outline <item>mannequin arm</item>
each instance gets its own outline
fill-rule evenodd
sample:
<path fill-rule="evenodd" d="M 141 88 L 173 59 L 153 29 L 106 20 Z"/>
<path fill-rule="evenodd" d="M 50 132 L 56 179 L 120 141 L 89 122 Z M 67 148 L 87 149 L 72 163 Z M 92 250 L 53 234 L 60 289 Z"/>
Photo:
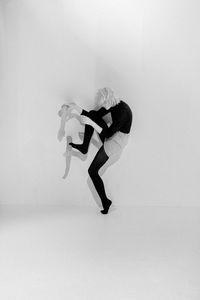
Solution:
<path fill-rule="evenodd" d="M 57 136 L 59 141 L 61 141 L 65 134 L 65 125 L 67 120 L 69 116 L 69 106 L 64 104 L 65 105 L 62 105 L 61 109 L 58 113 L 59 116 L 61 117 L 60 128 L 58 132 L 58 135 Z"/>

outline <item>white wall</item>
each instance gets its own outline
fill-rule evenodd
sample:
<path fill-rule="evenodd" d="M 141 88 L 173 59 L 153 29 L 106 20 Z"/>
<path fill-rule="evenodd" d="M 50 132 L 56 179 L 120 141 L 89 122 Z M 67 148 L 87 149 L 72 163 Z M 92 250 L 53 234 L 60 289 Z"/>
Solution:
<path fill-rule="evenodd" d="M 200 147 L 198 129 L 200 124 L 199 109 L 200 41 L 198 31 L 200 25 L 199 14 L 200 5 L 198 1 L 160 0 L 141 1 L 137 0 L 67 0 L 52 1 L 42 0 L 3 0 L 0 7 L 3 18 L 1 22 L 1 51 L 2 75 L 1 126 L 0 131 L 2 142 L 0 153 L 2 158 L 0 178 L 2 184 L 0 203 L 32 203 L 36 204 L 55 203 L 61 204 L 71 202 L 86 205 L 93 205 L 93 199 L 87 184 L 87 169 L 96 151 L 93 145 L 86 161 L 82 161 L 76 157 L 72 157 L 70 173 L 67 179 L 63 180 L 65 161 L 62 155 L 65 149 L 65 142 L 59 143 L 56 138 L 59 122 L 57 112 L 61 104 L 73 98 L 78 98 L 80 105 L 88 109 L 92 107 L 95 92 L 99 87 L 110 86 L 132 107 L 134 115 L 133 129 L 129 144 L 120 160 L 103 174 L 107 190 L 116 204 L 125 205 L 199 205 L 199 195 L 198 184 Z M 76 120 L 71 120 L 67 125 L 67 134 L 72 135 L 74 140 L 78 141 L 77 132 L 82 129 Z"/>

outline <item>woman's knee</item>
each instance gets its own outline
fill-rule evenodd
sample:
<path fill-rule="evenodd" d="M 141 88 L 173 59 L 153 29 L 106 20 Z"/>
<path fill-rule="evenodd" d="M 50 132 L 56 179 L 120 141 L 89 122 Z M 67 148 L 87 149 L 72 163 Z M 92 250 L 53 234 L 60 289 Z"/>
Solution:
<path fill-rule="evenodd" d="M 93 171 L 91 167 L 91 165 L 88 169 L 88 173 L 90 177 L 92 177 Z"/>
<path fill-rule="evenodd" d="M 91 119 L 100 126 L 105 129 L 109 128 L 108 127 L 107 123 L 104 121 L 102 117 L 98 117 L 97 114 L 98 113 L 94 110 L 90 110 L 88 113 L 88 115 L 90 118 Z"/>
<path fill-rule="evenodd" d="M 92 119 L 94 119 L 92 120 L 96 119 L 96 111 L 95 110 L 91 110 L 88 112 L 88 116 Z"/>
<path fill-rule="evenodd" d="M 96 176 L 97 174 L 98 176 L 98 172 L 94 167 L 90 166 L 88 170 L 88 173 L 91 178 Z"/>

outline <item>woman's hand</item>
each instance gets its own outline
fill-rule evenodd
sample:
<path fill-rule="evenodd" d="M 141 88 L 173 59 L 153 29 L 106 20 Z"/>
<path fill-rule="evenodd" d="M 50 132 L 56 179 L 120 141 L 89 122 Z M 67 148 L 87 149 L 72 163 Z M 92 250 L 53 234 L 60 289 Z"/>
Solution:
<path fill-rule="evenodd" d="M 85 115 L 81 115 L 80 120 L 81 118 L 81 123 L 87 125 L 85 124 L 89 125 L 92 125 L 92 120 L 86 116 Z"/>
<path fill-rule="evenodd" d="M 81 115 L 81 123 L 85 125 L 89 125 L 93 127 L 98 133 L 101 133 L 102 131 L 102 127 L 101 127 L 96 123 L 88 117 L 83 115 Z"/>

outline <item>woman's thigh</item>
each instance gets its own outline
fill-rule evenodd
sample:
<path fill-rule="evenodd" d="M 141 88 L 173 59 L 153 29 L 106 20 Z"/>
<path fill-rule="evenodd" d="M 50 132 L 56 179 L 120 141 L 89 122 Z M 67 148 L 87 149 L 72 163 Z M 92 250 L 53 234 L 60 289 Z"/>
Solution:
<path fill-rule="evenodd" d="M 108 126 L 104 119 L 101 117 L 99 117 L 97 116 L 95 111 L 89 111 L 88 116 L 96 123 L 103 128 L 107 128 Z"/>
<path fill-rule="evenodd" d="M 102 146 L 98 151 L 91 164 L 89 168 L 89 173 L 92 172 L 98 172 L 102 166 L 106 163 L 109 158 L 105 151 L 104 146 Z"/>

